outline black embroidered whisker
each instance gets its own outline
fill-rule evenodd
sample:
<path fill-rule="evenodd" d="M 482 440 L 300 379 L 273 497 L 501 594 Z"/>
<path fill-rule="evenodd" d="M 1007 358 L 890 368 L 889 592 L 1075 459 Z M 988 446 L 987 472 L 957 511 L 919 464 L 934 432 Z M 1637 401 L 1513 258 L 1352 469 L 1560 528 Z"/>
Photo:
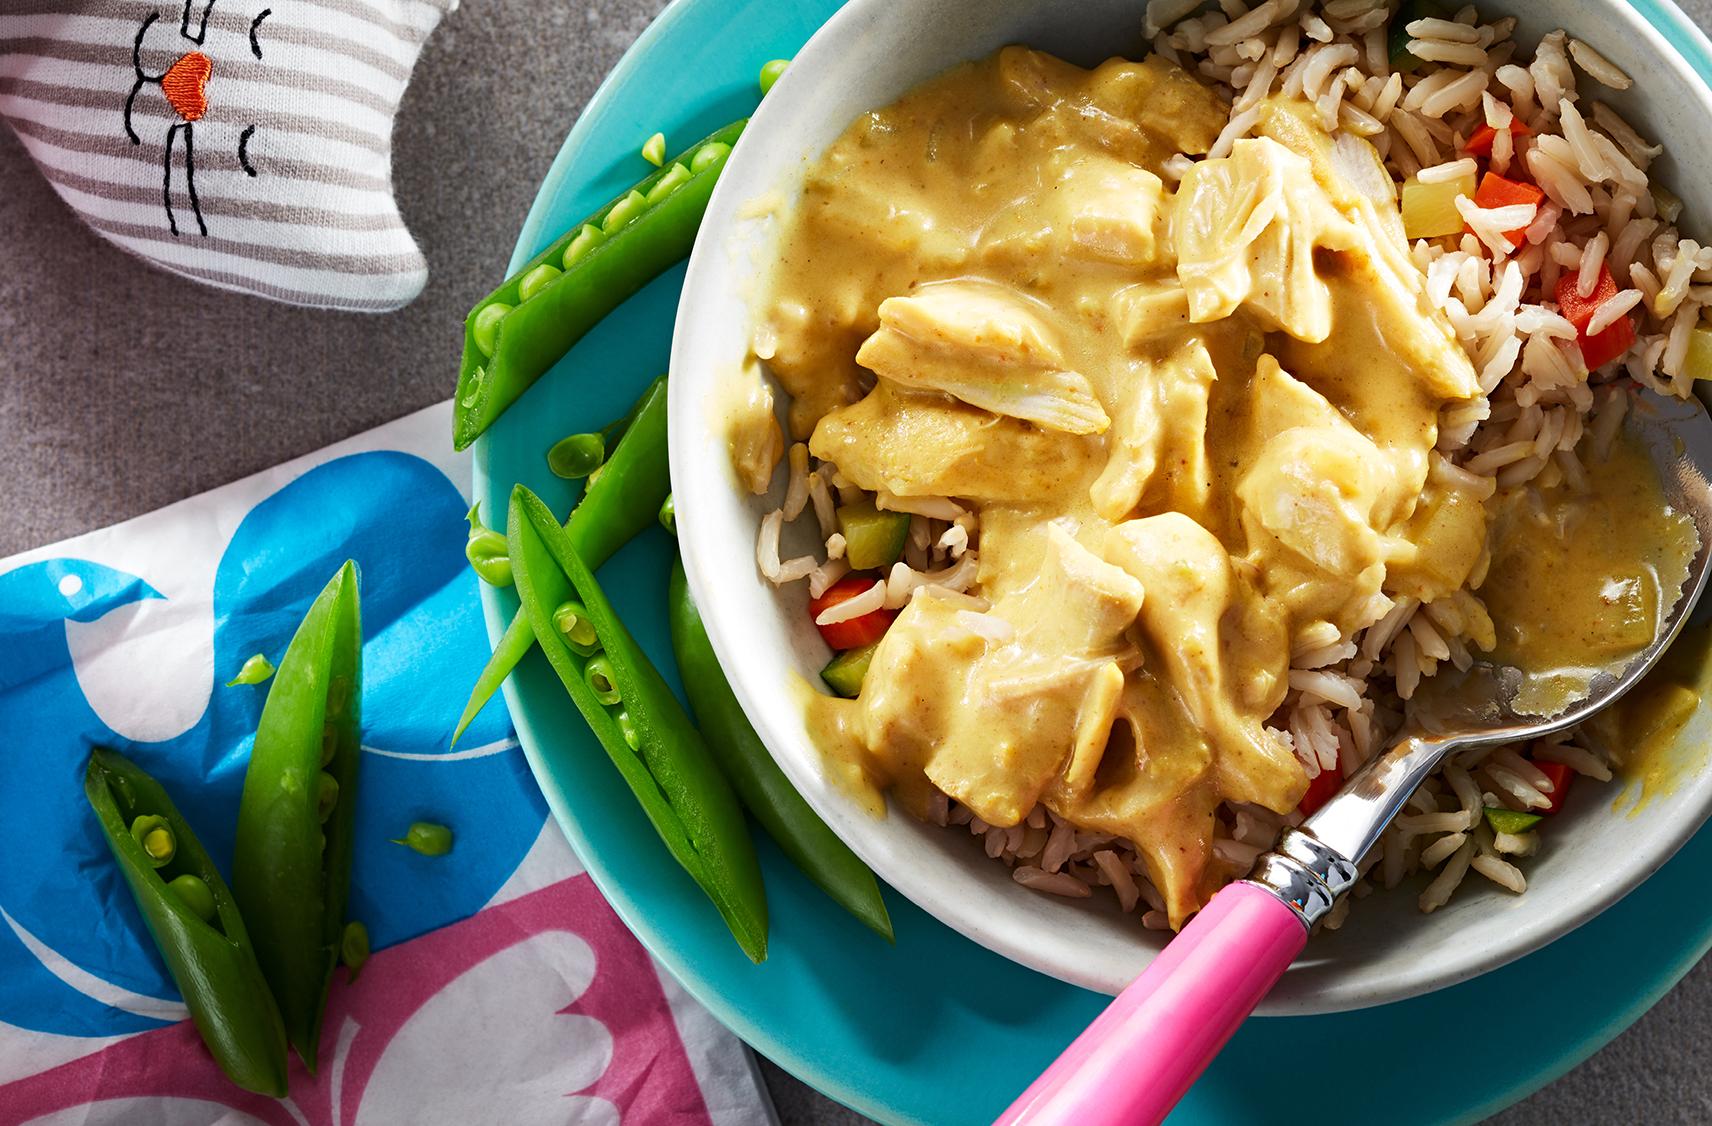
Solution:
<path fill-rule="evenodd" d="M 251 136 L 256 131 L 256 127 L 253 123 L 241 133 L 237 151 L 239 163 L 245 172 L 251 177 L 257 177 L 257 170 L 252 167 L 247 158 L 247 145 Z"/>
<path fill-rule="evenodd" d="M 176 225 L 171 198 L 171 157 L 173 141 L 180 127 L 189 129 L 188 123 L 184 125 L 174 124 L 169 129 L 167 140 L 164 150 L 164 160 L 163 196 L 171 233 L 176 237 L 179 233 Z"/>
<path fill-rule="evenodd" d="M 271 15 L 271 8 L 261 10 L 252 22 L 249 35 L 250 44 L 252 52 L 258 60 L 264 56 L 257 37 L 258 28 L 264 19 Z"/>

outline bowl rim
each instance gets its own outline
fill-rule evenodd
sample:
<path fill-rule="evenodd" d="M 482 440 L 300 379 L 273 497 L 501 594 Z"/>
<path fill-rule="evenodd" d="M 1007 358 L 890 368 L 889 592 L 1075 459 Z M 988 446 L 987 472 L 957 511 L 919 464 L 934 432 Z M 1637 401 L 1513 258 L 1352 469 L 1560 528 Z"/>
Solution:
<path fill-rule="evenodd" d="M 737 145 L 712 199 L 687 272 L 673 337 L 670 422 L 674 490 L 691 503 L 678 505 L 679 541 L 692 591 L 697 593 L 713 646 L 763 741 L 804 796 L 876 873 L 933 916 L 980 944 L 1033 969 L 1086 988 L 1116 993 L 1129 977 L 1085 970 L 1074 942 L 1042 938 L 1032 927 L 1062 923 L 1068 905 L 1050 900 L 1052 921 L 1025 909 L 1019 918 L 994 917 L 986 898 L 969 899 L 970 874 L 953 865 L 926 872 L 899 867 L 910 858 L 893 842 L 866 830 L 842 796 L 778 717 L 780 692 L 750 672 L 755 656 L 725 600 L 714 597 L 724 565 L 716 556 L 735 539 L 727 528 L 713 524 L 696 499 L 731 483 L 730 470 L 718 471 L 724 441 L 708 434 L 708 377 L 714 362 L 703 353 L 698 294 L 731 284 L 728 267 L 735 259 L 730 241 L 760 173 L 751 168 L 773 155 L 771 185 L 801 183 L 776 136 L 792 130 L 823 68 L 863 47 L 893 7 L 884 0 L 852 0 L 817 31 L 775 88 L 781 96 L 765 100 Z M 1581 885 L 1587 894 L 1550 903 L 1523 899 L 1530 917 L 1514 933 L 1527 937 L 1506 945 L 1463 943 L 1435 962 L 1431 974 L 1416 968 L 1349 985 L 1292 990 L 1289 973 L 1260 1011 L 1279 1015 L 1335 1012 L 1399 1000 L 1455 984 L 1506 964 L 1597 916 L 1665 862 L 1712 812 L 1711 776 L 1681 790 L 1692 800 L 1618 872 L 1606 871 Z M 1695 68 L 1652 23 L 1649 15 L 1684 31 L 1683 42 L 1712 74 L 1712 45 L 1682 13 L 1642 0 L 1633 5 L 1585 0 L 1583 6 L 1621 24 L 1621 30 L 1668 66 L 1678 81 L 1695 91 L 1701 110 L 1712 114 L 1712 92 Z M 953 9 L 966 0 L 923 0 L 916 8 Z M 913 821 L 888 799 L 888 821 Z M 814 156 L 805 147 L 794 163 L 800 172 Z M 1024 0 L 998 6 L 1008 13 L 1029 6 Z M 986 862 L 1010 886 L 1008 869 Z M 1458 895 L 1464 906 L 1478 901 L 1465 889 Z M 924 826 L 948 841 L 958 835 Z M 1581 805 L 1594 804 L 1583 785 Z M 988 893 L 1001 890 L 976 877 Z M 795 735 L 803 733 L 799 707 Z"/>

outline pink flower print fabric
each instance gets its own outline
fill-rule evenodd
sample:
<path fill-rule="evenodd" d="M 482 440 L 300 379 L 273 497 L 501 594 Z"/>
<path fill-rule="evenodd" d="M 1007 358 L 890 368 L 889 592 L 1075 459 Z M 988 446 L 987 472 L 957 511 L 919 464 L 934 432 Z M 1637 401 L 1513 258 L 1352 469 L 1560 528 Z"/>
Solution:
<path fill-rule="evenodd" d="M 579 1124 L 589 1126 L 733 1126 L 772 1117 L 757 1089 L 735 1092 L 724 1085 L 733 1075 L 709 1075 L 710 1100 L 655 965 L 584 873 L 485 909 L 464 921 L 374 954 L 353 986 L 339 973 L 328 1004 L 321 1074 L 311 1078 L 293 1057 L 288 1101 L 242 1092 L 223 1076 L 188 1021 L 119 1040 L 96 1052 L 0 1088 L 0 1123 L 122 1123 L 147 1110 L 147 1120 L 182 1126 L 251 1123 L 285 1126 L 343 1126 L 407 1122 L 415 1126 L 485 1122 Z"/>

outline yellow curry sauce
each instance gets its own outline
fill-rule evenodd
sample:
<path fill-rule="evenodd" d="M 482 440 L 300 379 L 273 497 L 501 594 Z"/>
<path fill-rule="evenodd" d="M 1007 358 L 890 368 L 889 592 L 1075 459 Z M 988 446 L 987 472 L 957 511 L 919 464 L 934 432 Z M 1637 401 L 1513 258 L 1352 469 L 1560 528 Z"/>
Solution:
<path fill-rule="evenodd" d="M 1229 113 L 1211 90 L 1166 60 L 1111 61 L 1091 71 L 1016 46 L 951 71 L 855 122 L 814 165 L 784 231 L 764 326 L 771 369 L 789 394 L 792 435 L 885 505 L 896 498 L 951 497 L 980 513 L 978 589 L 1016 636 L 1001 645 L 958 625 L 959 604 L 917 595 L 884 636 L 857 701 L 813 697 L 809 720 L 827 760 L 875 797 L 884 789 L 921 816 L 938 788 L 994 826 L 1012 826 L 1041 802 L 1078 827 L 1132 840 L 1179 926 L 1231 874 L 1210 861 L 1215 809 L 1227 799 L 1290 812 L 1308 785 L 1303 767 L 1266 725 L 1285 697 L 1292 647 L 1349 639 L 1391 608 L 1391 597 L 1452 598 L 1487 561 L 1489 480 L 1461 471 L 1434 452 L 1440 410 L 1479 394 L 1471 364 L 1409 262 L 1389 178 L 1369 145 L 1350 134 L 1325 135 L 1288 101 L 1265 103 L 1259 138 L 1237 141 L 1228 156 L 1196 161 L 1174 186 L 1166 160 L 1209 152 Z"/>
<path fill-rule="evenodd" d="M 1512 488 L 1501 491 L 1490 503 L 1494 549 L 1490 572 L 1479 590 L 1496 628 L 1495 661 L 1530 670 L 1514 706 L 1525 714 L 1554 715 L 1588 692 L 1594 673 L 1649 645 L 1680 595 L 1698 539 L 1690 517 L 1666 505 L 1656 470 L 1637 441 L 1617 441 L 1605 463 L 1589 466 L 1589 493 L 1579 496 L 1566 482 L 1547 489 Z"/>

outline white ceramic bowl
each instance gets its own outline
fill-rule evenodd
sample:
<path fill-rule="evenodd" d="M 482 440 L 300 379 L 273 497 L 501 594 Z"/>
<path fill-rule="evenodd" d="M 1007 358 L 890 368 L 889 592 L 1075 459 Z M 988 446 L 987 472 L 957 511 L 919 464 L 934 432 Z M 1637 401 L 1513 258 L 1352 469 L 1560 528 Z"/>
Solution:
<path fill-rule="evenodd" d="M 1141 49 L 1142 0 L 1088 0 L 1072 5 L 1030 0 L 852 0 L 808 43 L 764 102 L 737 148 L 711 202 L 680 302 L 671 362 L 670 433 L 679 538 L 692 590 L 739 699 L 783 769 L 819 813 L 884 880 L 960 933 L 1027 966 L 1090 989 L 1115 994 L 1139 973 L 1164 943 L 1104 895 L 1076 902 L 1026 891 L 965 832 L 922 824 L 896 808 L 876 819 L 828 782 L 788 685 L 793 672 L 813 685 L 830 654 L 808 617 L 804 582 L 776 594 L 758 573 L 753 552 L 759 521 L 780 499 L 752 497 L 738 487 L 725 445 L 724 405 L 747 353 L 779 224 L 745 217 L 770 191 L 794 202 L 807 167 L 860 113 L 889 104 L 920 82 L 958 63 L 1020 41 L 1086 66 Z M 1654 872 L 1712 810 L 1712 771 L 1703 771 L 1712 710 L 1703 707 L 1681 737 L 1672 792 L 1631 813 L 1639 791 L 1582 782 L 1551 826 L 1543 854 L 1525 863 L 1529 891 L 1518 898 L 1473 875 L 1445 908 L 1427 917 L 1417 910 L 1417 883 L 1355 903 L 1343 928 L 1314 938 L 1259 1011 L 1279 1015 L 1333 1012 L 1397 1000 L 1454 984 L 1513 960 L 1587 921 Z M 1706 238 L 1712 224 L 1712 93 L 1658 31 L 1622 0 L 1562 0 L 1524 12 L 1515 38 L 1526 45 L 1559 26 L 1586 40 L 1639 82 L 1627 92 L 1591 92 L 1671 150 L 1652 172 L 1686 201 L 1685 233 Z M 786 558 L 817 545 L 787 543 Z"/>

